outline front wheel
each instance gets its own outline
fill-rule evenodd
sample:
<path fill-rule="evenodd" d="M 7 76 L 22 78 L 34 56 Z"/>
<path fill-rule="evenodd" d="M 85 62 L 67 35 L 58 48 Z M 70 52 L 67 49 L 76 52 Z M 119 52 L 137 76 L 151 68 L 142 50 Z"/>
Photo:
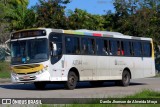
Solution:
<path fill-rule="evenodd" d="M 128 86 L 130 83 L 130 77 L 131 79 L 130 73 L 126 70 L 124 70 L 122 76 L 122 80 L 120 82 L 122 86 Z"/>
<path fill-rule="evenodd" d="M 75 88 L 77 84 L 78 78 L 76 74 L 74 72 L 70 71 L 68 75 L 68 79 L 65 85 L 65 88 L 71 90 L 75 89 Z"/>

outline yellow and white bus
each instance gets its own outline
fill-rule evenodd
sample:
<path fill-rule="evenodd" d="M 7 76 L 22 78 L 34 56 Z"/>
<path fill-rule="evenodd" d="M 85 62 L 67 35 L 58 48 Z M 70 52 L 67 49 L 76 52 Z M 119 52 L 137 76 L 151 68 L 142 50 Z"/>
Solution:
<path fill-rule="evenodd" d="M 33 83 L 37 89 L 44 89 L 46 84 L 51 82 L 55 83 L 60 82 L 64 83 L 67 89 L 74 89 L 78 81 L 89 81 L 93 86 L 102 85 L 104 81 L 109 80 L 114 80 L 116 84 L 124 86 L 128 86 L 130 83 L 130 79 L 149 77 L 155 76 L 155 70 L 154 55 L 153 42 L 151 38 L 137 37 L 129 36 L 116 32 L 101 31 L 83 30 L 64 30 L 60 29 L 40 28 L 34 29 L 29 29 L 13 32 L 11 35 L 10 43 L 11 47 L 11 67 L 12 71 L 11 74 L 11 78 L 12 82 L 17 83 Z"/>

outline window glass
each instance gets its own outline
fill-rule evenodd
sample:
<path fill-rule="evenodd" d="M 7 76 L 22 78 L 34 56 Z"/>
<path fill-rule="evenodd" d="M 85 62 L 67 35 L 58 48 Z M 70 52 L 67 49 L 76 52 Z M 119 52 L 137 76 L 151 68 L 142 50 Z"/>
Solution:
<path fill-rule="evenodd" d="M 108 40 L 103 40 L 103 51 L 102 49 L 103 55 L 109 55 L 108 50 L 108 46 L 109 48 L 108 44 L 109 46 Z"/>
<path fill-rule="evenodd" d="M 95 54 L 95 43 L 94 39 L 88 38 L 82 38 L 81 43 L 82 47 L 81 45 L 82 49 L 82 54 L 88 54 L 92 55 Z"/>
<path fill-rule="evenodd" d="M 88 41 L 87 43 L 87 38 L 82 38 L 81 42 L 83 43 L 81 43 L 82 47 L 81 45 L 82 51 L 81 53 L 84 54 L 88 54 L 88 43 L 87 45 Z"/>
<path fill-rule="evenodd" d="M 121 55 L 121 48 L 120 41 L 116 41 L 117 43 L 117 55 Z"/>
<path fill-rule="evenodd" d="M 150 57 L 151 55 L 151 44 L 149 42 L 145 42 L 144 44 L 143 42 L 143 52 L 145 57 Z"/>
<path fill-rule="evenodd" d="M 91 55 L 95 54 L 95 44 L 94 39 L 88 39 L 88 53 Z"/>
<path fill-rule="evenodd" d="M 124 43 L 125 42 L 121 41 L 121 55 L 124 56 Z"/>
<path fill-rule="evenodd" d="M 124 47 L 124 54 L 126 56 L 131 56 L 132 54 L 131 47 L 131 43 L 128 41 L 123 41 L 123 45 L 122 43 L 123 46 L 122 47 Z M 123 49 L 123 48 L 122 48 L 122 49 Z"/>
<path fill-rule="evenodd" d="M 139 57 L 142 55 L 142 47 L 141 42 L 133 42 L 133 46 L 134 56 Z"/>
<path fill-rule="evenodd" d="M 117 49 L 118 51 L 117 42 L 116 40 L 112 40 L 109 42 L 110 46 L 109 51 L 110 49 L 110 55 L 117 55 Z"/>
<path fill-rule="evenodd" d="M 80 49 L 79 42 L 79 38 L 77 37 L 65 37 L 65 44 L 66 50 L 66 54 L 80 54 Z"/>
<path fill-rule="evenodd" d="M 97 48 L 96 46 L 97 51 L 97 55 L 102 55 L 103 53 L 103 47 L 104 43 L 102 39 L 97 39 L 96 42 Z"/>

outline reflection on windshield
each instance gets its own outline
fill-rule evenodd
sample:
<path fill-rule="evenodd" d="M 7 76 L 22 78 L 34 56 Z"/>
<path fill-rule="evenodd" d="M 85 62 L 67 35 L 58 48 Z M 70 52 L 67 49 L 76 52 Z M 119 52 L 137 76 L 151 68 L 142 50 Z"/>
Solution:
<path fill-rule="evenodd" d="M 45 61 L 48 59 L 48 48 L 47 39 L 43 38 L 44 39 L 34 39 L 28 40 L 16 41 L 12 41 L 11 44 L 11 58 L 12 56 L 11 60 L 12 64 L 28 63 L 40 62 Z"/>

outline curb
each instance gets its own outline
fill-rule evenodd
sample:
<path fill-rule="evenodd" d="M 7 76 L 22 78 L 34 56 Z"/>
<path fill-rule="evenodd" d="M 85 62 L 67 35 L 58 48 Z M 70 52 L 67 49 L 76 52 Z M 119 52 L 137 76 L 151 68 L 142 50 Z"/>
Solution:
<path fill-rule="evenodd" d="M 0 83 L 7 83 L 11 82 L 10 78 L 0 78 Z"/>

